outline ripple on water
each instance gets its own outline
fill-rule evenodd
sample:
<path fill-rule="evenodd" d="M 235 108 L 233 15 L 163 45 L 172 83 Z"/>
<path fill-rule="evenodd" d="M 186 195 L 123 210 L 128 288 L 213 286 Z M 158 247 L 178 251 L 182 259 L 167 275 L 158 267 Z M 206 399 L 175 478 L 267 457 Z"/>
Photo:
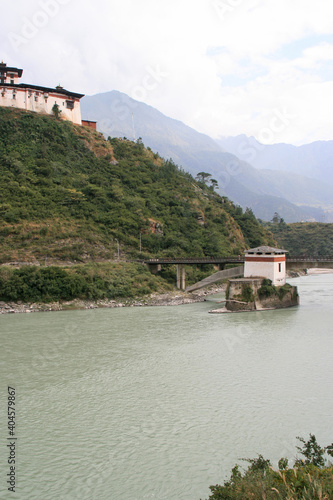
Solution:
<path fill-rule="evenodd" d="M 282 311 L 223 316 L 207 314 L 212 305 L 207 302 L 176 307 L 81 311 L 2 318 L 0 376 L 7 381 L 10 365 L 19 367 L 12 381 L 17 386 L 20 448 L 20 499 L 108 500 L 163 499 L 191 500 L 209 495 L 208 485 L 223 481 L 239 457 L 253 457 L 260 453 L 274 461 L 283 456 L 294 457 L 294 436 L 315 433 L 323 446 L 332 441 L 329 432 L 333 407 L 330 384 L 333 374 L 333 347 L 331 299 L 333 288 L 330 276 L 312 276 L 297 280 L 301 297 L 301 307 Z M 4 408 L 5 395 L 1 393 L 0 404 Z M 3 448 L 0 458 L 5 459 Z"/>

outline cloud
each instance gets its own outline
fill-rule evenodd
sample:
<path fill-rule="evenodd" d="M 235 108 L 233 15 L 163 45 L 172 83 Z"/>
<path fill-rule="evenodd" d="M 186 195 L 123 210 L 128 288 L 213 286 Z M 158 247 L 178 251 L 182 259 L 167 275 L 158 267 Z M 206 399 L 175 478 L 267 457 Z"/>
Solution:
<path fill-rule="evenodd" d="M 181 120 L 200 131 L 214 136 L 241 134 L 257 135 L 267 125 L 274 110 L 288 108 L 290 114 L 297 116 L 284 130 L 274 135 L 274 140 L 300 143 L 310 140 L 331 139 L 329 117 L 326 111 L 331 100 L 333 40 L 327 40 L 333 29 L 333 5 L 330 0 L 224 0 L 171 0 L 167 2 L 124 0 L 32 0 L 28 2 L 16 0 L 15 5 L 4 3 L 2 12 L 7 28 L 0 31 L 0 44 L 3 49 L 1 57 L 9 64 L 25 68 L 23 81 L 44 85 L 53 86 L 59 83 L 70 90 L 90 94 L 117 89 L 156 107 L 167 115 Z M 28 33 L 32 35 L 16 47 L 12 35 L 24 38 L 24 32 Z"/>

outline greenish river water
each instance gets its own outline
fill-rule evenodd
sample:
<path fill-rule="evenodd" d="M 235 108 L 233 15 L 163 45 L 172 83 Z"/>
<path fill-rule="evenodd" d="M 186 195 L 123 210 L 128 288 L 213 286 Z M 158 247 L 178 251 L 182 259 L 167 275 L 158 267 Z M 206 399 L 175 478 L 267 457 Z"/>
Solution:
<path fill-rule="evenodd" d="M 262 454 L 275 464 L 282 455 L 291 459 L 295 456 L 296 436 L 314 433 L 322 446 L 333 442 L 332 420 L 333 410 L 332 386 L 333 376 L 333 274 L 297 278 L 289 281 L 299 287 L 301 305 L 297 308 L 275 311 L 221 315 L 211 315 L 207 312 L 216 306 L 217 296 L 207 302 L 173 307 L 150 307 L 7 315 L 0 316 L 1 353 L 0 358 L 0 498 L 23 500 L 145 500 L 197 500 L 209 497 L 209 485 L 223 482 L 238 459 Z M 7 386 L 15 388 L 15 472 L 16 494 L 7 490 L 8 458 L 11 442 L 7 425 Z"/>

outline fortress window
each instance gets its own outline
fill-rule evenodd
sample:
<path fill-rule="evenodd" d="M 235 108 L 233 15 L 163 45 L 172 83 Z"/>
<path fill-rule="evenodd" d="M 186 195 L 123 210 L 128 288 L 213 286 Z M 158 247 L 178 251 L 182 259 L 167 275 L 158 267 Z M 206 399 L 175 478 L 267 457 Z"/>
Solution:
<path fill-rule="evenodd" d="M 67 100 L 66 103 L 66 107 L 71 110 L 75 109 L 74 108 L 74 101 L 70 100 Z"/>

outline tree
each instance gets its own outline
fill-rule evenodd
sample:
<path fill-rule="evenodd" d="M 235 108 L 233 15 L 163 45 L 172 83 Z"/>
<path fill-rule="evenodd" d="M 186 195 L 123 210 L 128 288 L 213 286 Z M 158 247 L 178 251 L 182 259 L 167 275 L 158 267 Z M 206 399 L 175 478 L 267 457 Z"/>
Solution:
<path fill-rule="evenodd" d="M 203 183 L 206 183 L 211 176 L 211 174 L 204 172 L 199 172 L 196 177 L 196 180 Z"/>
<path fill-rule="evenodd" d="M 57 120 L 61 118 L 60 117 L 62 111 L 60 109 L 58 104 L 56 102 L 52 108 L 53 115 L 54 115 Z"/>
<path fill-rule="evenodd" d="M 218 181 L 215 179 L 210 179 L 211 185 L 211 187 L 214 189 L 212 190 L 217 189 L 218 189 Z"/>
<path fill-rule="evenodd" d="M 278 224 L 280 223 L 281 219 L 280 215 L 276 212 L 275 212 L 273 217 L 272 220 L 273 223 Z"/>
<path fill-rule="evenodd" d="M 306 443 L 303 437 L 297 437 L 298 440 L 303 444 L 302 448 L 298 446 L 296 447 L 299 452 L 305 457 L 305 460 L 297 460 L 297 464 L 301 465 L 305 464 L 306 465 L 311 464 L 318 467 L 323 467 L 325 463 L 324 457 L 325 451 L 317 442 L 316 437 L 310 433 L 310 438 Z"/>

